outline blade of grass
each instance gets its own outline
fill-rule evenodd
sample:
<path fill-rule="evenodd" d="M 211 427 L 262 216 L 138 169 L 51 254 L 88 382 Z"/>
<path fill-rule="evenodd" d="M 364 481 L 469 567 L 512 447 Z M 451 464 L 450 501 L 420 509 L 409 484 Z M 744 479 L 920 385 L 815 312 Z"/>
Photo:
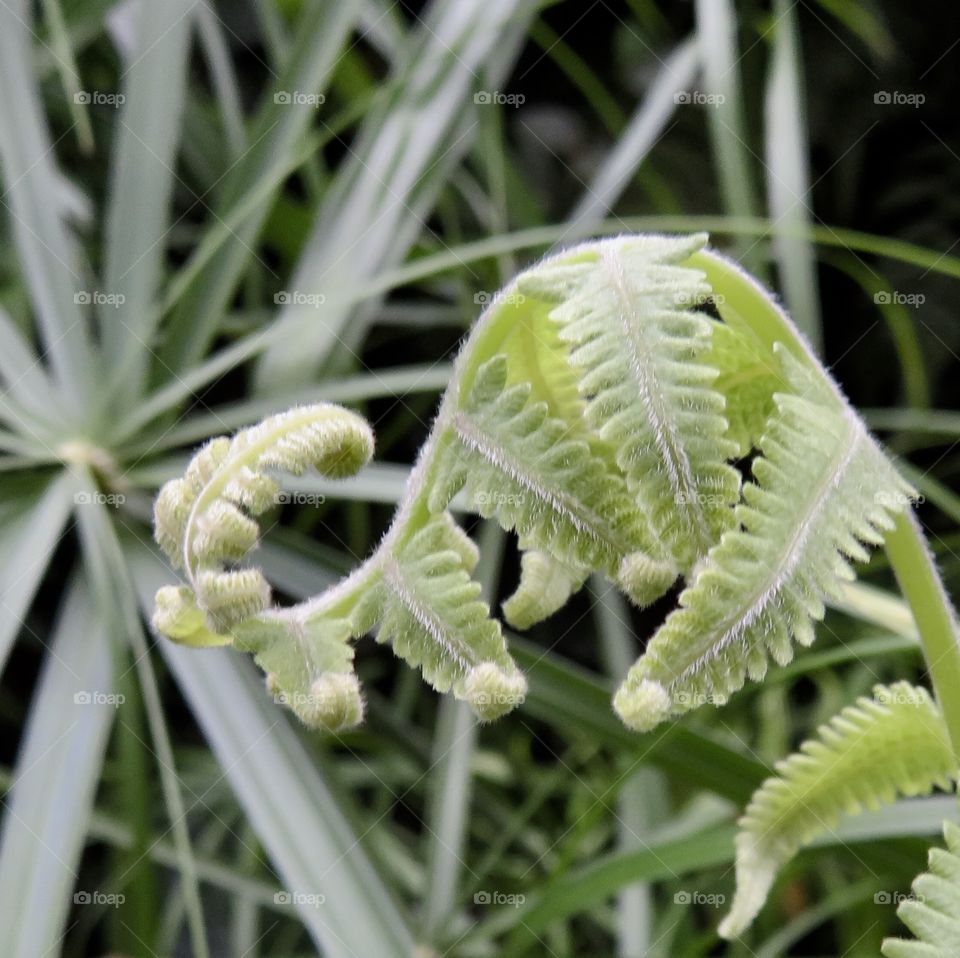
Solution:
<path fill-rule="evenodd" d="M 797 943 L 838 913 L 854 908 L 858 904 L 870 899 L 878 889 L 878 882 L 874 878 L 845 887 L 814 905 L 806 907 L 802 913 L 793 918 L 775 933 L 766 939 L 753 953 L 754 958 L 779 958 L 790 953 L 790 949 Z"/>
<path fill-rule="evenodd" d="M 344 814 L 309 754 L 278 707 L 267 696 L 253 666 L 232 651 L 206 649 L 202 655 L 163 640 L 159 646 L 235 792 L 290 894 L 326 896 L 320 908 L 299 897 L 296 902 L 301 920 L 328 958 L 353 958 L 357 955 L 407 956 L 413 951 L 413 938 L 394 901 L 378 877 Z M 128 556 L 145 610 L 151 611 L 155 589 L 170 581 L 158 558 L 141 546 L 132 546 Z M 221 655 L 206 655 L 208 651 L 225 652 Z"/>
<path fill-rule="evenodd" d="M 324 92 L 358 14 L 358 2 L 351 0 L 333 4 L 310 0 L 304 5 L 294 33 L 295 43 L 275 84 L 265 92 L 249 130 L 248 149 L 231 168 L 218 189 L 212 228 L 230 219 L 233 210 L 250 194 L 261 191 L 256 204 L 231 231 L 216 253 L 192 283 L 173 314 L 160 356 L 168 369 L 186 370 L 204 354 L 215 334 L 238 283 L 253 254 L 256 240 L 279 186 L 277 171 L 286 171 L 290 156 L 299 155 L 300 142 L 317 111 L 307 97 L 292 97 L 294 93 L 315 95 Z"/>
<path fill-rule="evenodd" d="M 908 464 L 900 463 L 900 469 L 903 474 L 919 491 L 922 497 L 935 506 L 955 523 L 960 523 L 960 497 L 944 484 L 940 482 L 927 473 Z M 931 538 L 937 538 L 935 534 L 931 534 Z"/>
<path fill-rule="evenodd" d="M 337 379 L 326 380 L 322 385 L 301 389 L 287 394 L 277 394 L 266 398 L 237 402 L 185 420 L 181 425 L 164 432 L 160 438 L 149 438 L 133 447 L 135 451 L 154 452 L 192 442 L 220 433 L 258 422 L 262 418 L 294 405 L 317 402 L 357 403 L 376 398 L 397 398 L 422 392 L 442 391 L 449 382 L 452 366 L 448 362 L 375 371 Z M 139 431 L 149 420 L 137 415 L 121 430 L 125 436 Z"/>
<path fill-rule="evenodd" d="M 123 75 L 125 101 L 120 108 L 106 215 L 104 286 L 107 292 L 123 299 L 100 308 L 104 348 L 111 370 L 124 370 L 119 394 L 123 402 L 141 394 L 150 353 L 153 330 L 146 323 L 159 283 L 165 255 L 170 200 L 177 177 L 175 171 L 183 106 L 191 28 L 196 6 L 195 0 L 169 0 L 163 3 L 146 3 L 134 21 L 137 30 L 135 44 Z"/>
<path fill-rule="evenodd" d="M 428 811 L 427 852 L 427 886 L 424 897 L 424 915 L 422 921 L 422 936 L 425 941 L 432 941 L 444 930 L 457 901 L 461 871 L 467 866 L 463 859 L 463 846 L 471 795 L 471 763 L 474 752 L 477 728 L 476 719 L 466 705 L 447 695 L 439 705 L 430 778 L 431 799 Z"/>
<path fill-rule="evenodd" d="M 6 312 L 0 309 L 0 378 L 9 394 L 34 416 L 47 423 L 58 409 L 62 411 L 62 401 L 56 386 L 46 374 L 43 366 L 31 346 Z"/>
<path fill-rule="evenodd" d="M 626 853 L 643 847 L 658 808 L 664 807 L 665 782 L 662 773 L 652 768 L 632 768 L 629 777 L 623 784 L 617 801 L 617 850 Z M 613 682 L 619 683 L 626 674 L 636 657 L 636 644 L 630 630 L 630 614 L 623 596 L 595 575 L 589 585 L 608 672 Z M 653 936 L 654 904 L 650 884 L 638 883 L 622 888 L 617 897 L 617 954 L 622 958 L 648 954 Z"/>
<path fill-rule="evenodd" d="M 209 0 L 202 0 L 197 10 L 197 23 L 200 40 L 204 50 L 218 106 L 222 116 L 223 126 L 231 158 L 237 157 L 242 150 L 246 139 L 244 124 L 243 106 L 237 77 L 230 56 L 229 46 L 215 9 Z"/>
<path fill-rule="evenodd" d="M 3 483 L 4 501 L 0 511 L 0 621 L 0 670 L 1 674 L 18 631 L 25 625 L 23 621 L 60 539 L 70 513 L 72 484 L 62 475 L 43 486 L 39 492 L 18 490 L 13 484 Z"/>
<path fill-rule="evenodd" d="M 927 408 L 930 404 L 930 388 L 922 350 L 914 319 L 908 307 L 896 299 L 890 284 L 874 266 L 867 267 L 856 256 L 832 255 L 827 258 L 830 263 L 850 276 L 864 291 L 877 306 L 887 325 L 894 342 L 900 363 L 903 381 L 903 398 L 909 406 Z"/>
<path fill-rule="evenodd" d="M 736 11 L 732 0 L 697 0 L 695 7 L 698 43 L 703 64 L 703 80 L 706 91 L 719 99 L 706 110 L 712 148 L 711 152 L 717 173 L 724 208 L 731 216 L 746 217 L 757 215 L 758 207 L 745 118 L 743 89 L 741 84 L 737 37 L 738 25 Z M 763 275 L 765 263 L 755 244 L 748 244 L 745 239 L 737 243 L 735 251 L 747 270 L 758 277 Z"/>
<path fill-rule="evenodd" d="M 896 54 L 897 46 L 887 26 L 877 15 L 877 11 L 871 10 L 870 5 L 861 3 L 851 3 L 846 0 L 818 0 L 819 4 L 842 23 L 848 29 L 862 40 L 880 59 L 887 60 Z"/>
<path fill-rule="evenodd" d="M 894 635 L 882 635 L 851 641 L 845 641 L 841 646 L 821 652 L 801 655 L 788 666 L 772 669 L 764 681 L 769 685 L 775 683 L 789 682 L 800 676 L 855 661 L 862 662 L 869 658 L 905 654 L 915 657 L 919 656 L 921 650 L 917 639 Z"/>
<path fill-rule="evenodd" d="M 463 110 L 483 71 L 488 82 L 498 83 L 509 67 L 527 16 L 519 0 L 463 0 L 455 4 L 436 2 L 430 5 L 389 85 L 387 96 L 368 118 L 348 161 L 338 170 L 289 285 L 291 291 L 321 291 L 329 301 L 318 308 L 293 301 L 282 309 L 279 322 L 289 326 L 289 334 L 269 347 L 258 365 L 257 384 L 260 390 L 308 382 L 341 339 L 347 319 L 352 319 L 347 348 L 356 348 L 364 326 L 357 314 L 337 305 L 338 294 L 366 281 L 385 265 L 397 262 L 407 253 L 448 174 L 469 148 L 475 123 Z"/>
<path fill-rule="evenodd" d="M 86 319 L 74 296 L 84 288 L 79 250 L 61 217 L 62 207 L 50 199 L 60 194 L 58 173 L 40 97 L 32 75 L 31 6 L 26 0 L 10 0 L 0 5 L 0 90 L 0 162 L 7 191 L 0 202 L 11 214 L 13 234 L 43 342 L 56 379 L 76 401 L 77 412 L 83 409 L 94 380 L 94 364 Z"/>
<path fill-rule="evenodd" d="M 83 97 L 77 95 L 81 93 L 79 74 L 69 35 L 59 0 L 43 0 L 43 9 L 50 36 L 50 46 L 63 89 L 66 96 L 73 123 L 77 130 L 77 138 L 81 151 L 88 154 L 94 150 L 93 134 L 88 112 Z"/>
<path fill-rule="evenodd" d="M 116 710 L 102 698 L 112 693 L 112 673 L 109 637 L 94 613 L 92 602 L 83 583 L 76 579 L 71 583 L 55 629 L 52 645 L 30 711 L 11 790 L 4 800 L 5 812 L 0 849 L 0 927 L 3 931 L 5 957 L 30 958 L 59 952 L 97 782 L 100 777 L 108 734 Z M 81 889 L 78 893 L 90 895 L 95 889 Z"/>
<path fill-rule="evenodd" d="M 895 431 L 926 434 L 933 437 L 942 437 L 943 444 L 952 444 L 960 433 L 960 413 L 948 410 L 911 409 L 899 407 L 887 409 L 871 409 L 861 410 L 873 429 L 883 431 Z M 917 436 L 911 436 L 912 441 Z"/>
<path fill-rule="evenodd" d="M 797 325 L 818 353 L 822 347 L 822 332 L 815 256 L 810 242 L 794 234 L 795 228 L 808 226 L 812 220 L 812 199 L 808 163 L 808 147 L 805 129 L 803 84 L 796 5 L 792 0 L 774 0 L 773 10 L 775 18 L 772 30 L 772 50 L 765 96 L 765 160 L 767 172 L 767 197 L 770 214 L 774 221 L 773 248 L 787 305 Z"/>
<path fill-rule="evenodd" d="M 745 803 L 769 772 L 767 766 L 679 723 L 653 735 L 640 736 L 629 730 L 617 719 L 610 706 L 613 685 L 514 634 L 508 635 L 511 652 L 531 684 L 523 707 L 533 715 L 560 728 L 568 735 L 572 728 L 592 741 L 621 751 L 626 747 L 640 753 L 653 764 L 701 788 L 709 789 L 739 804 Z"/>
<path fill-rule="evenodd" d="M 207 884 L 237 898 L 252 902 L 259 906 L 281 914 L 287 914 L 287 907 L 275 901 L 275 884 L 239 874 L 233 866 L 206 857 L 197 859 L 198 876 Z M 134 837 L 129 827 L 117 821 L 115 815 L 95 810 L 90 815 L 87 836 L 90 843 L 101 842 L 122 850 L 131 850 L 134 845 Z M 174 872 L 178 871 L 178 854 L 172 845 L 160 838 L 151 843 L 148 853 L 151 860 Z M 0 768 L 0 792 L 8 793 L 14 781 L 14 774 L 9 770 Z"/>
<path fill-rule="evenodd" d="M 568 217 L 568 222 L 573 226 L 583 228 L 596 224 L 611 210 L 648 154 L 663 134 L 677 107 L 676 94 L 690 87 L 700 65 L 700 46 L 695 40 L 690 39 L 680 44 L 664 61 L 645 97 L 615 146 L 610 152 L 584 194 Z"/>
<path fill-rule="evenodd" d="M 148 646 L 141 627 L 136 594 L 113 524 L 106 512 L 107 506 L 97 501 L 90 501 L 77 507 L 77 518 L 85 565 L 102 621 L 106 624 L 120 645 L 130 644 L 151 735 L 152 753 L 157 763 L 166 810 L 178 855 L 178 863 L 182 877 L 192 952 L 197 958 L 208 958 L 209 951 L 195 864 L 181 787 Z M 87 474 L 85 481 L 90 488 L 95 488 L 93 477 Z"/>
<path fill-rule="evenodd" d="M 914 618 L 909 606 L 904 600 L 892 593 L 865 583 L 854 582 L 843 584 L 841 588 L 841 598 L 830 602 L 830 606 L 869 623 L 890 631 L 905 638 L 919 641 L 919 635 Z"/>
<path fill-rule="evenodd" d="M 687 874 L 733 861 L 735 828 L 728 825 L 698 827 L 689 834 L 676 835 L 668 825 L 662 830 L 670 835 L 637 851 L 597 856 L 595 860 L 563 877 L 542 892 L 533 894 L 518 908 L 504 908 L 479 924 L 463 941 L 469 941 L 514 929 L 506 949 L 510 955 L 520 955 L 536 944 L 538 935 L 552 923 L 594 908 L 626 885 L 639 880 L 656 881 L 675 879 Z M 960 816 L 954 798 L 903 801 L 879 811 L 842 819 L 838 827 L 813 844 L 818 847 L 833 847 L 912 835 L 933 835 L 941 832 L 945 802 L 950 804 L 949 819 L 956 821 Z"/>
<path fill-rule="evenodd" d="M 723 825 L 697 829 L 686 835 L 649 842 L 644 849 L 622 854 L 618 853 L 599 856 L 592 862 L 563 877 L 541 892 L 531 894 L 521 907 L 496 912 L 488 919 L 479 923 L 466 940 L 512 930 L 504 953 L 521 956 L 537 944 L 539 935 L 552 923 L 596 907 L 626 885 L 639 881 L 652 882 L 674 879 L 690 873 L 733 861 L 734 827 Z"/>
<path fill-rule="evenodd" d="M 626 119 L 616 99 L 609 91 L 589 63 L 552 28 L 542 18 L 533 25 L 529 35 L 531 40 L 548 56 L 553 60 L 564 75 L 579 91 L 589 106 L 591 112 L 604 126 L 609 133 L 617 134 L 626 123 Z"/>

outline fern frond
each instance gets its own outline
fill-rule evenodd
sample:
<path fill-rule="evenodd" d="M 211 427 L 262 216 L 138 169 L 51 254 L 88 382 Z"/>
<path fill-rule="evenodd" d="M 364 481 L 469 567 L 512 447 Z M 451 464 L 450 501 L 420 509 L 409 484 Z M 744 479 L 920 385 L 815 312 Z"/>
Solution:
<path fill-rule="evenodd" d="M 575 592 L 579 591 L 589 574 L 589 570 L 569 566 L 538 550 L 524 551 L 521 560 L 521 577 L 517 588 L 511 597 L 504 602 L 502 608 L 506 621 L 516 629 L 526 629 L 548 617 L 561 608 Z"/>
<path fill-rule="evenodd" d="M 793 657 L 793 641 L 808 646 L 814 639 L 813 622 L 824 617 L 823 597 L 836 596 L 840 583 L 855 577 L 849 560 L 863 561 L 869 556 L 864 545 L 877 545 L 892 525 L 891 514 L 905 507 L 911 491 L 867 432 L 861 420 L 848 406 L 838 407 L 831 394 L 786 352 L 778 349 L 787 377 L 796 392 L 776 394 L 777 414 L 770 419 L 753 467 L 754 481 L 744 486 L 742 503 L 735 510 L 740 527 L 727 532 L 698 567 L 679 601 L 679 608 L 669 615 L 615 694 L 614 706 L 626 724 L 641 731 L 650 729 L 668 717 L 708 703 L 721 704 L 749 678 L 758 682 L 765 674 L 770 656 L 781 666 Z"/>
<path fill-rule="evenodd" d="M 270 589 L 259 570 L 230 568 L 245 558 L 257 545 L 260 530 L 254 518 L 274 504 L 280 485 L 265 470 L 275 468 L 299 474 L 311 467 L 330 478 L 354 474 L 369 460 L 373 450 L 373 435 L 363 419 L 335 405 L 317 404 L 279 414 L 237 434 L 232 440 L 222 437 L 212 440 L 194 456 L 183 478 L 169 481 L 160 491 L 154 509 L 155 538 L 174 566 L 185 570 L 198 607 L 206 616 L 210 632 L 227 633 L 233 626 L 267 608 L 270 600 Z"/>
<path fill-rule="evenodd" d="M 391 644 L 394 652 L 412 666 L 420 668 L 425 680 L 443 693 L 452 689 L 457 697 L 466 700 L 483 720 L 495 719 L 522 702 L 527 683 L 509 655 L 499 623 L 490 617 L 488 606 L 479 596 L 482 587 L 469 576 L 476 555 L 464 551 L 464 535 L 448 515 L 443 513 L 435 516 L 407 542 L 383 559 L 380 583 L 366 596 L 360 627 L 365 632 L 372 621 L 379 621 L 378 642 Z"/>
<path fill-rule="evenodd" d="M 531 387 L 525 383 L 507 386 L 507 357 L 500 354 L 481 366 L 472 387 L 453 417 L 449 437 L 443 437 L 428 502 L 431 511 L 442 510 L 462 488 L 472 509 L 485 517 L 496 517 L 503 527 L 539 544 L 539 548 L 567 566 L 599 570 L 618 583 L 640 605 L 646 604 L 663 593 L 678 574 L 669 557 L 660 557 L 645 518 L 631 499 L 625 480 L 582 440 L 569 437 L 570 427 L 562 420 L 550 418 L 546 402 L 530 402 Z M 636 552 L 642 555 L 647 579 L 637 574 Z"/>
<path fill-rule="evenodd" d="M 508 622 L 524 628 L 557 611 L 592 573 L 602 573 L 640 606 L 656 600 L 681 575 L 687 578 L 678 609 L 669 616 L 622 684 L 614 703 L 625 723 L 642 731 L 707 701 L 721 703 L 749 678 L 762 678 L 770 659 L 788 662 L 795 642 L 809 644 L 824 602 L 890 526 L 890 514 L 907 505 L 909 490 L 790 325 L 755 283 L 745 295 L 742 276 L 702 247 L 706 237 L 645 236 L 594 241 L 550 257 L 521 273 L 483 313 L 455 361 L 453 375 L 389 530 L 363 565 L 335 587 L 290 609 L 273 608 L 266 579 L 246 561 L 261 534 L 256 519 L 277 500 L 278 483 L 268 470 L 313 467 L 334 478 L 358 470 L 372 454 L 372 435 L 363 420 L 329 404 L 297 409 L 201 449 L 183 476 L 162 488 L 155 509 L 156 538 L 188 585 L 158 593 L 156 625 L 175 639 L 200 646 L 232 641 L 256 655 L 281 695 L 306 697 L 296 710 L 307 723 L 336 728 L 362 714 L 362 699 L 353 673 L 351 640 L 373 630 L 437 688 L 468 700 L 483 719 L 501 714 L 522 698 L 525 684 L 472 577 L 477 548 L 448 514 L 452 499 L 461 492 L 472 510 L 516 533 L 523 556 L 520 584 L 503 609 Z M 732 461 L 757 449 L 752 480 L 743 489 Z M 719 323 L 698 308 L 712 295 L 724 321 Z"/>
<path fill-rule="evenodd" d="M 710 345 L 711 322 L 694 308 L 711 292 L 698 271 L 678 265 L 703 244 L 704 236 L 676 240 L 663 237 L 621 238 L 598 243 L 591 256 L 536 270 L 534 276 L 522 277 L 520 285 L 559 302 L 550 316 L 562 327 L 561 337 L 571 345 L 570 361 L 581 370 L 580 392 L 587 399 L 586 416 L 595 432 L 617 449 L 617 459 L 661 541 L 665 542 L 681 570 L 686 572 L 733 523 L 731 507 L 739 498 L 739 474 L 726 461 L 736 453 L 736 445 L 727 438 L 723 396 L 711 386 L 718 374 L 701 360 Z"/>
<path fill-rule="evenodd" d="M 797 753 L 777 765 L 777 775 L 767 780 L 753 796 L 741 821 L 736 843 L 737 888 L 732 908 L 718 929 L 722 937 L 736 937 L 752 922 L 764 903 L 779 868 L 803 846 L 836 826 L 841 813 L 854 814 L 894 801 L 896 797 L 928 794 L 934 787 L 948 788 L 958 774 L 946 727 L 938 708 L 924 689 L 902 682 L 887 686 L 876 686 L 873 699 L 862 697 L 818 730 L 818 738 L 805 742 Z"/>
<path fill-rule="evenodd" d="M 288 707 L 309 727 L 337 733 L 358 724 L 363 718 L 364 704 L 359 681 L 353 671 L 352 625 L 349 620 L 323 615 L 306 618 L 277 611 L 244 621 L 234 628 L 234 645 L 238 650 L 253 653 L 257 663 L 267 674 L 267 686 L 277 703 Z"/>
<path fill-rule="evenodd" d="M 934 848 L 930 850 L 928 871 L 917 877 L 911 886 L 915 897 L 904 900 L 898 907 L 897 914 L 919 940 L 887 939 L 882 944 L 882 954 L 887 958 L 956 958 L 960 953 L 960 827 L 949 821 L 944 821 L 944 832 L 947 849 Z"/>

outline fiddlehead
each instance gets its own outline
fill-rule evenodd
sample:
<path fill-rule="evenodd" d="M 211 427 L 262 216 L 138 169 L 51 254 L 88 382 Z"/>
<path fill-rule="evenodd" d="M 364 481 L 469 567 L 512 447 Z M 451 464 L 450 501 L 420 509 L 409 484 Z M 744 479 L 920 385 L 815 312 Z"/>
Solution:
<path fill-rule="evenodd" d="M 784 344 L 752 327 L 742 312 L 763 308 L 763 292 L 735 290 L 740 275 L 702 248 L 706 237 L 625 236 L 585 244 L 542 261 L 519 275 L 485 311 L 468 337 L 392 524 L 374 553 L 350 577 L 319 596 L 288 608 L 273 607 L 263 575 L 242 563 L 258 537 L 255 517 L 272 503 L 278 485 L 267 467 L 301 468 L 312 462 L 333 476 L 361 467 L 371 449 L 370 433 L 359 418 L 328 406 L 296 411 L 201 449 L 184 478 L 166 486 L 157 501 L 156 538 L 187 577 L 187 585 L 158 595 L 156 625 L 172 637 L 195 645 L 229 641 L 254 653 L 284 697 L 308 723 L 337 728 L 360 716 L 360 691 L 351 670 L 352 640 L 372 629 L 432 684 L 470 702 L 481 718 L 495 718 L 522 700 L 526 683 L 509 655 L 502 631 L 471 578 L 476 549 L 449 514 L 454 497 L 517 534 L 522 556 L 521 582 L 503 612 L 516 627 L 526 627 L 555 612 L 591 573 L 602 573 L 640 606 L 661 596 L 679 575 L 686 579 L 678 610 L 670 615 L 617 693 L 616 708 L 627 723 L 642 730 L 704 701 L 722 702 L 748 678 L 762 677 L 768 656 L 786 662 L 794 641 L 810 642 L 823 599 L 882 536 L 891 511 L 902 508 L 909 492 L 833 384 L 781 317 Z M 742 486 L 734 460 L 758 449 L 751 481 Z M 699 308 L 712 295 L 721 313 L 719 322 Z"/>

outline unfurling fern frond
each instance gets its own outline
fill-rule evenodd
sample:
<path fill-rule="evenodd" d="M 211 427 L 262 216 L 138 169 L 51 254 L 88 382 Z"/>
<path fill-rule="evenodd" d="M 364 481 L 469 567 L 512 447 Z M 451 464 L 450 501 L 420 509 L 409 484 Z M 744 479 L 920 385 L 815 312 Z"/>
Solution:
<path fill-rule="evenodd" d="M 930 849 L 928 871 L 917 877 L 912 886 L 914 896 L 903 901 L 898 907 L 897 914 L 903 922 L 916 935 L 917 941 L 888 938 L 882 944 L 882 954 L 887 958 L 956 958 L 960 953 L 960 827 L 946 820 L 943 827 L 947 849 L 936 848 Z"/>
<path fill-rule="evenodd" d="M 352 673 L 349 627 L 279 619 L 270 613 L 270 588 L 259 569 L 238 566 L 257 545 L 260 531 L 255 519 L 278 501 L 279 483 L 265 471 L 274 468 L 300 474 L 310 467 L 329 477 L 343 477 L 359 471 L 373 452 L 373 434 L 363 419 L 339 407 L 319 403 L 274 416 L 230 439 L 215 438 L 194 456 L 183 478 L 169 481 L 161 490 L 155 505 L 155 537 L 173 565 L 186 571 L 187 586 L 161 588 L 156 596 L 155 628 L 175 641 L 201 646 L 231 643 L 254 654 L 271 675 L 274 693 L 310 725 L 336 730 L 359 720 L 363 708 L 358 684 Z"/>
<path fill-rule="evenodd" d="M 638 604 L 644 605 L 661 595 L 676 578 L 676 567 L 654 542 L 645 517 L 632 500 L 626 482 L 612 465 L 593 453 L 588 442 L 569 436 L 570 428 L 563 420 L 550 418 L 546 402 L 530 402 L 531 387 L 526 383 L 507 386 L 507 357 L 499 354 L 481 367 L 469 393 L 453 417 L 450 434 L 442 441 L 429 501 L 431 511 L 443 510 L 457 492 L 464 488 L 471 509 L 486 517 L 495 517 L 506 530 L 515 530 L 525 541 L 536 541 L 540 549 L 570 567 L 601 571 L 625 590 Z M 645 575 L 634 573 L 640 565 Z"/>
<path fill-rule="evenodd" d="M 363 418 L 330 404 L 316 404 L 275 416 L 237 434 L 232 440 L 221 437 L 208 443 L 192 460 L 184 477 L 167 482 L 158 495 L 154 512 L 156 540 L 175 567 L 184 568 L 199 609 L 206 615 L 208 627 L 214 632 L 227 632 L 231 626 L 258 613 L 269 604 L 269 587 L 258 570 L 228 568 L 244 559 L 258 543 L 259 529 L 254 518 L 276 503 L 280 485 L 265 472 L 271 467 L 299 474 L 311 467 L 329 477 L 344 477 L 359 471 L 373 453 L 373 435 Z"/>
<path fill-rule="evenodd" d="M 522 703 L 528 685 L 508 653 L 499 623 L 492 619 L 486 603 L 480 597 L 480 585 L 469 577 L 477 560 L 472 543 L 445 512 L 434 517 L 408 541 L 383 559 L 380 582 L 365 597 L 363 617 L 380 623 L 377 642 L 389 642 L 396 654 L 423 673 L 423 677 L 440 693 L 453 689 L 456 696 L 468 702 L 480 718 L 490 721 Z"/>
<path fill-rule="evenodd" d="M 777 764 L 777 775 L 767 780 L 752 798 L 741 821 L 736 843 L 737 890 L 731 909 L 719 928 L 721 936 L 737 937 L 751 923 L 763 905 L 779 868 L 812 839 L 834 828 L 842 813 L 853 814 L 895 801 L 896 797 L 928 794 L 934 787 L 949 788 L 958 771 L 942 715 L 925 690 L 903 682 L 874 688 L 874 698 L 862 697 L 818 730 L 818 738 L 805 742 L 798 753 Z"/>
<path fill-rule="evenodd" d="M 582 370 L 579 389 L 587 401 L 586 417 L 597 434 L 616 448 L 617 461 L 646 511 L 656 532 L 683 571 L 687 571 L 732 523 L 731 506 L 739 496 L 739 473 L 726 462 L 736 454 L 736 446 L 727 438 L 723 396 L 711 386 L 718 373 L 701 361 L 710 344 L 711 323 L 694 308 L 710 294 L 700 272 L 678 265 L 702 245 L 706 237 L 698 236 L 683 240 L 620 238 L 597 244 L 595 253 L 535 271 L 535 278 L 521 278 L 521 285 L 559 302 L 550 315 L 562 328 L 561 337 L 571 345 L 570 361 Z"/>
<path fill-rule="evenodd" d="M 705 703 L 722 704 L 749 679 L 763 679 L 770 656 L 781 666 L 792 659 L 794 641 L 808 646 L 814 639 L 813 622 L 824 617 L 823 598 L 836 596 L 840 583 L 855 577 L 848 560 L 865 561 L 867 545 L 878 545 L 892 524 L 890 515 L 908 503 L 910 491 L 850 407 L 837 405 L 830 390 L 783 350 L 779 350 L 793 392 L 776 395 L 777 415 L 770 418 L 753 467 L 754 480 L 743 488 L 743 502 L 735 510 L 740 527 L 727 532 L 695 571 L 692 581 L 680 596 L 679 608 L 670 614 L 616 693 L 615 708 L 625 723 L 639 730 L 651 729 L 672 714 L 682 713 Z"/>
<path fill-rule="evenodd" d="M 516 534 L 523 555 L 520 585 L 502 609 L 508 621 L 523 629 L 554 613 L 594 573 L 602 573 L 640 606 L 656 600 L 681 576 L 685 580 L 679 608 L 668 617 L 616 694 L 615 707 L 627 724 L 641 731 L 706 701 L 722 702 L 748 678 L 762 678 L 769 658 L 786 663 L 796 642 L 809 643 L 824 602 L 890 526 L 890 515 L 907 504 L 909 491 L 789 322 L 761 289 L 702 247 L 706 237 L 625 236 L 589 242 L 525 269 L 485 310 L 465 343 L 394 518 L 372 556 L 329 591 L 289 608 L 274 607 L 265 577 L 246 560 L 260 537 L 256 517 L 277 500 L 278 483 L 267 469 L 301 470 L 312 465 L 331 477 L 355 473 L 371 455 L 372 437 L 363 419 L 326 404 L 294 410 L 235 436 L 213 440 L 195 456 L 185 475 L 162 488 L 155 511 L 156 539 L 188 581 L 158 593 L 155 623 L 165 634 L 192 645 L 233 644 L 252 652 L 270 676 L 270 685 L 309 725 L 343 728 L 362 714 L 362 697 L 352 670 L 352 640 L 372 630 L 437 688 L 467 700 L 481 718 L 494 718 L 522 699 L 526 685 L 472 576 L 477 549 L 447 511 L 460 503 Z M 733 461 L 757 450 L 752 481 L 743 486 Z M 700 309 L 712 297 L 722 322 Z M 749 315 L 766 309 L 771 315 L 752 325 Z"/>

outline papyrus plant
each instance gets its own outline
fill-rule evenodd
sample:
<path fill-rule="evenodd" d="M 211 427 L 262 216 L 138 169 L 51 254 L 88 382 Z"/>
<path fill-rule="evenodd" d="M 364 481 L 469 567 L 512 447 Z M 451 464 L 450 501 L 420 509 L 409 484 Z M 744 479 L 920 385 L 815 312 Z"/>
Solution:
<path fill-rule="evenodd" d="M 230 439 L 215 439 L 196 455 L 185 477 L 166 484 L 156 504 L 156 537 L 187 583 L 158 593 L 155 625 L 173 639 L 199 645 L 230 642 L 255 654 L 274 690 L 310 725 L 336 731 L 362 720 L 362 692 L 352 668 L 352 641 L 372 630 L 436 688 L 466 700 L 482 719 L 495 719 L 523 700 L 526 684 L 472 575 L 478 551 L 450 512 L 455 502 L 516 532 L 523 555 L 521 581 L 502 609 L 507 622 L 522 629 L 555 613 L 592 573 L 600 573 L 642 607 L 682 583 L 677 603 L 615 692 L 613 706 L 627 725 L 641 732 L 703 704 L 722 704 L 746 683 L 763 679 L 771 659 L 781 665 L 814 640 L 816 624 L 871 547 L 884 544 L 918 621 L 938 699 L 903 683 L 883 688 L 843 712 L 757 792 L 744 817 L 737 847 L 738 894 L 720 932 L 730 937 L 744 930 L 762 905 L 780 864 L 845 812 L 951 784 L 960 764 L 960 659 L 956 623 L 910 509 L 911 490 L 787 317 L 765 290 L 696 237 L 624 236 L 584 244 L 550 257 L 519 275 L 483 313 L 466 342 L 392 524 L 372 556 L 338 585 L 296 606 L 276 606 L 263 575 L 247 561 L 260 533 L 254 519 L 272 505 L 279 488 L 273 469 L 346 476 L 360 469 L 372 454 L 373 438 L 363 419 L 327 405 L 292 409 Z M 959 897 L 956 871 L 933 867 L 941 894 L 930 907 L 908 909 L 903 918 L 927 944 L 887 943 L 889 956 L 959 954 L 958 925 L 947 907 Z"/>

